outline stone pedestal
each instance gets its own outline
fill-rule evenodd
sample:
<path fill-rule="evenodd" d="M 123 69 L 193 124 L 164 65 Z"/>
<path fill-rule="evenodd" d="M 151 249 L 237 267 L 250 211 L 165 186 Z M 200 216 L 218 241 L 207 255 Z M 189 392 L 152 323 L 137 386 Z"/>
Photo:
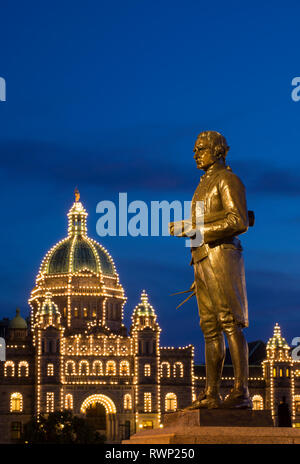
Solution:
<path fill-rule="evenodd" d="M 244 427 L 273 427 L 273 422 L 270 410 L 252 410 L 216 409 L 196 409 L 198 410 L 186 411 L 181 411 L 163 414 L 163 420 L 164 428 L 171 427 L 188 427 L 201 426 Z"/>
<path fill-rule="evenodd" d="M 300 444 L 300 429 L 290 428 L 281 428 L 273 427 L 273 423 L 270 411 L 232 410 L 218 409 L 206 410 L 202 410 L 186 411 L 164 414 L 164 427 L 160 429 L 147 430 L 139 432 L 121 443 L 125 444 Z"/>

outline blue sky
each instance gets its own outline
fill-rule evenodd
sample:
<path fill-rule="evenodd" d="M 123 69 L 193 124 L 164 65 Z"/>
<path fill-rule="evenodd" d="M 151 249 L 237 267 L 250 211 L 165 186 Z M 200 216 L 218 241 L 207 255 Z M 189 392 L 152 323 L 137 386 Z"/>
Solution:
<path fill-rule="evenodd" d="M 27 300 L 42 258 L 47 250 L 66 234 L 66 214 L 72 203 L 74 187 L 79 186 L 82 200 L 89 212 L 89 234 L 109 249 L 114 259 L 128 298 L 125 312 L 127 322 L 143 288 L 148 291 L 163 330 L 161 337 L 163 344 L 173 346 L 194 343 L 198 359 L 202 356 L 203 339 L 200 331 L 195 300 L 178 310 L 174 309 L 180 300 L 169 294 L 188 287 L 193 279 L 188 250 L 181 240 L 169 237 L 155 238 L 99 238 L 96 234 L 96 204 L 102 200 L 117 200 L 119 192 L 128 192 L 128 200 L 190 200 L 201 174 L 195 168 L 192 149 L 197 133 L 207 129 L 217 130 L 225 135 L 231 147 L 227 162 L 242 179 L 247 188 L 249 209 L 256 210 L 256 226 L 241 237 L 244 248 L 249 303 L 250 327 L 246 331 L 248 340 L 267 339 L 278 321 L 289 344 L 294 336 L 300 336 L 299 208 L 300 190 L 299 130 L 300 104 L 291 100 L 291 80 L 299 74 L 299 2 L 252 2 L 246 5 L 236 1 L 210 3 L 201 1 L 54 1 L 50 3 L 9 1 L 2 7 L 0 76 L 7 80 L 7 102 L 0 102 L 0 129 L 2 243 L 0 271 L 0 316 L 12 316 L 16 306 L 20 306 L 24 315 L 28 312 Z"/>

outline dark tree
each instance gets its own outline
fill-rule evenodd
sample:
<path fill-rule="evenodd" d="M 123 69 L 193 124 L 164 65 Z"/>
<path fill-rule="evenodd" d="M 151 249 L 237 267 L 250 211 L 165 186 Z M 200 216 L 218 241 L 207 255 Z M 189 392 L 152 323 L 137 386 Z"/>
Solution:
<path fill-rule="evenodd" d="M 106 437 L 97 433 L 86 421 L 85 419 L 75 416 L 68 410 L 52 412 L 46 417 L 42 415 L 39 416 L 39 420 L 33 419 L 25 425 L 21 438 L 21 443 L 34 443 L 83 444 L 100 444 L 105 442 Z"/>

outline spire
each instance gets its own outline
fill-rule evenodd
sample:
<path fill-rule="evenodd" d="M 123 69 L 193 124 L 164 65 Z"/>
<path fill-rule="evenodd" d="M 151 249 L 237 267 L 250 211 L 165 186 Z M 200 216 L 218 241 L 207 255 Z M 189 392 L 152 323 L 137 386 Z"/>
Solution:
<path fill-rule="evenodd" d="M 88 214 L 80 201 L 80 193 L 76 187 L 74 194 L 75 194 L 75 201 L 69 211 L 68 215 L 68 232 L 69 236 L 77 235 L 81 235 L 85 236 L 87 232 L 86 221 Z"/>
<path fill-rule="evenodd" d="M 141 294 L 140 301 L 136 307 L 135 307 L 133 312 L 133 316 L 154 316 L 156 317 L 155 311 L 151 304 L 149 303 L 149 299 L 148 295 L 144 289 Z"/>
<path fill-rule="evenodd" d="M 279 357 L 276 355 L 287 357 L 289 356 L 289 350 L 290 348 L 285 339 L 282 337 L 281 333 L 281 329 L 278 323 L 276 323 L 274 327 L 273 337 L 270 338 L 267 344 L 266 349 L 267 349 L 268 357 L 275 358 Z"/>

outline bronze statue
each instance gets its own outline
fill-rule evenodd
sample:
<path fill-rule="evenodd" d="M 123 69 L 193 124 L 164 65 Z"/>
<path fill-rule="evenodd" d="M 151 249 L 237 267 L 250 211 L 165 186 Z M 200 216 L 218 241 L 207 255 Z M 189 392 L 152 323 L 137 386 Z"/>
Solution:
<path fill-rule="evenodd" d="M 207 408 L 252 408 L 248 387 L 248 346 L 243 333 L 243 328 L 248 326 L 248 308 L 243 257 L 241 244 L 237 236 L 246 232 L 249 226 L 249 218 L 253 220 L 252 215 L 248 215 L 244 185 L 225 163 L 229 147 L 224 137 L 216 131 L 206 131 L 199 134 L 194 147 L 194 157 L 198 169 L 205 171 L 192 199 L 191 220 L 180 222 L 181 233 L 175 233 L 179 223 L 170 223 L 170 234 L 186 237 L 191 235 L 186 233 L 190 227 L 198 227 L 195 218 L 196 201 L 202 201 L 204 206 L 204 219 L 201 229 L 203 244 L 191 248 L 195 279 L 191 290 L 196 294 L 200 318 L 200 325 L 205 338 L 206 384 L 205 389 L 188 409 Z M 234 370 L 234 386 L 227 398 L 222 402 L 219 391 L 225 355 L 224 332 L 227 338 Z"/>

